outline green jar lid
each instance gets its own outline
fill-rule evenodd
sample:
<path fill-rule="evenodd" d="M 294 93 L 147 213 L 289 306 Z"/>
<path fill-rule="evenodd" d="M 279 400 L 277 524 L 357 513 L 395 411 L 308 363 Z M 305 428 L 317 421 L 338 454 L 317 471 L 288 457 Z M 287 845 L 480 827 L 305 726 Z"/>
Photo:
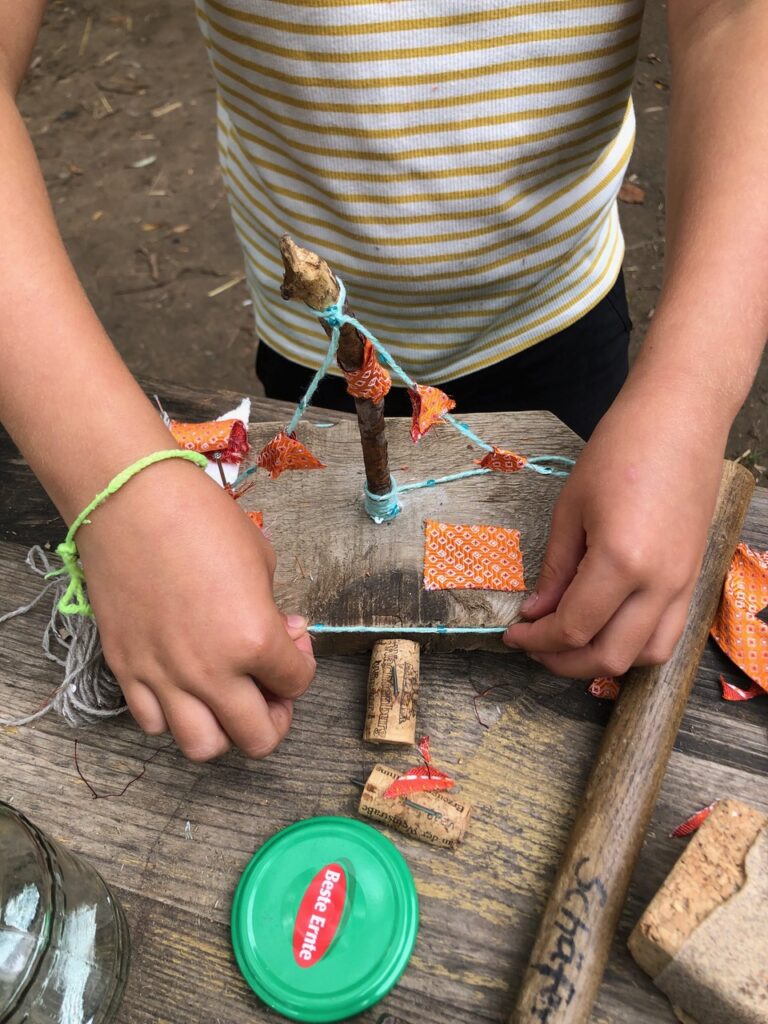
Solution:
<path fill-rule="evenodd" d="M 238 965 L 249 985 L 268 1006 L 287 1017 L 304 1022 L 333 1022 L 358 1014 L 383 998 L 400 979 L 412 952 L 418 928 L 418 900 L 412 876 L 403 856 L 387 838 L 370 826 L 356 820 L 339 817 L 317 817 L 295 823 L 272 837 L 252 858 L 242 876 L 235 894 L 231 919 L 233 946 Z"/>

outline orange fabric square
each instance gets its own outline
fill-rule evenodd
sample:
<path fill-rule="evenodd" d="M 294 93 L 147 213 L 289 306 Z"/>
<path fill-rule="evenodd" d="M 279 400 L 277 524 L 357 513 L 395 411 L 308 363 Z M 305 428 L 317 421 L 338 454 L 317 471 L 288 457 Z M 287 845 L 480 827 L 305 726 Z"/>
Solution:
<path fill-rule="evenodd" d="M 714 639 L 731 660 L 764 690 L 768 691 L 768 626 L 758 616 L 768 605 L 768 551 L 757 551 L 744 544 L 738 544 L 727 575 L 719 608 L 711 632 Z"/>
<path fill-rule="evenodd" d="M 500 591 L 521 591 L 525 589 L 522 557 L 519 544 L 519 531 L 498 526 L 450 524 L 427 520 L 425 526 L 424 586 L 426 590 L 477 589 Z"/>

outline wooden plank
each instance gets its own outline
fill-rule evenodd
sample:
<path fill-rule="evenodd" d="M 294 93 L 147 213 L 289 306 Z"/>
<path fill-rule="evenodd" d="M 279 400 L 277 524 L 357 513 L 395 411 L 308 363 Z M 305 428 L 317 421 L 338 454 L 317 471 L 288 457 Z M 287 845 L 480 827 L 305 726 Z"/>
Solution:
<path fill-rule="evenodd" d="M 255 477 L 256 486 L 241 499 L 244 507 L 263 511 L 265 524 L 279 559 L 274 591 L 279 605 L 286 611 L 300 610 L 312 622 L 341 626 L 372 625 L 397 635 L 397 626 L 502 626 L 516 618 L 524 594 L 476 590 L 426 591 L 423 586 L 424 520 L 430 518 L 453 523 L 497 525 L 519 529 L 527 582 L 535 581 L 544 552 L 551 512 L 564 480 L 525 470 L 515 474 L 497 473 L 404 493 L 401 513 L 392 522 L 376 525 L 363 510 L 364 473 L 356 425 L 343 421 L 328 429 L 302 424 L 298 438 L 328 467 L 322 470 L 285 472 L 274 482 L 261 470 Z M 408 419 L 388 420 L 390 458 L 400 485 L 472 469 L 482 452 L 458 432 L 442 424 L 415 446 L 410 440 Z M 527 454 L 557 454 L 576 457 L 583 443 L 549 413 L 476 414 L 465 418 L 474 431 L 497 444 Z M 425 646 L 431 649 L 502 649 L 500 635 L 470 635 L 425 637 Z M 377 633 L 316 636 L 319 653 L 348 653 L 372 647 Z M 279 428 L 278 424 L 255 424 L 249 433 L 254 457 Z"/>

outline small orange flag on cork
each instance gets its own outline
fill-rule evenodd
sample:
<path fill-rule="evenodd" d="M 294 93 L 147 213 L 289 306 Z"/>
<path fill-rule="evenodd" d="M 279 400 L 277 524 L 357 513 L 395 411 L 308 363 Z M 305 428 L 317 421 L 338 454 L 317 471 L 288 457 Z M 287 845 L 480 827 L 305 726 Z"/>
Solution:
<path fill-rule="evenodd" d="M 757 616 L 768 607 L 768 552 L 755 550 L 743 543 L 737 546 L 727 575 L 719 608 L 710 633 L 723 651 L 744 673 L 764 690 L 768 692 L 768 625 Z"/>
<path fill-rule="evenodd" d="M 281 431 L 265 445 L 258 457 L 257 464 L 268 471 L 273 479 L 277 479 L 281 473 L 287 470 L 319 469 L 326 467 L 306 447 L 293 436 Z"/>
<path fill-rule="evenodd" d="M 433 425 L 440 421 L 444 413 L 449 412 L 454 409 L 456 405 L 455 401 L 439 389 L 434 387 L 417 385 L 416 389 L 409 389 L 408 393 L 412 403 L 413 411 L 411 438 L 414 443 L 418 442 L 429 430 Z"/>
<path fill-rule="evenodd" d="M 490 469 L 499 472 L 516 472 L 522 470 L 526 464 L 527 460 L 524 456 L 508 450 L 494 446 L 492 451 L 487 453 L 481 460 L 477 460 L 477 464 L 482 468 Z"/>

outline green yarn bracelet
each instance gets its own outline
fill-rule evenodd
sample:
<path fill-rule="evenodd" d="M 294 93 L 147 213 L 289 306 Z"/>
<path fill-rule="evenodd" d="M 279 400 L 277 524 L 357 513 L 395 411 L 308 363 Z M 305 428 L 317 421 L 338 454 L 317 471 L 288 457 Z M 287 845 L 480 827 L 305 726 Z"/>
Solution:
<path fill-rule="evenodd" d="M 205 455 L 192 451 L 176 449 L 156 452 L 138 460 L 114 477 L 105 489 L 99 493 L 75 519 L 69 529 L 65 540 L 57 546 L 56 552 L 62 560 L 63 568 L 47 574 L 46 579 L 66 574 L 69 576 L 69 583 L 57 607 L 62 614 L 92 616 L 93 612 L 85 593 L 85 580 L 83 571 L 79 561 L 79 554 L 75 538 L 78 531 L 82 525 L 90 523 L 89 516 L 112 495 L 121 489 L 126 483 L 143 470 L 158 462 L 171 459 L 184 459 L 204 468 L 209 464 Z"/>

